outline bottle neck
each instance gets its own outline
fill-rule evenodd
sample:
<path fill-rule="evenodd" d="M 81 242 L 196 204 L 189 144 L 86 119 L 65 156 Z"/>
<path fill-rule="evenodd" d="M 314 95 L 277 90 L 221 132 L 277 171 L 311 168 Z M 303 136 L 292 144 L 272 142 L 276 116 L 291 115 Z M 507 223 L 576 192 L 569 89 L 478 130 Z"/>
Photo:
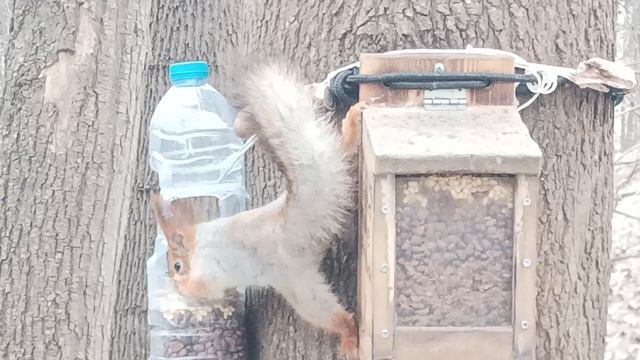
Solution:
<path fill-rule="evenodd" d="M 195 79 L 193 78 L 189 79 L 172 80 L 171 82 L 171 86 L 180 87 L 201 86 L 207 84 L 207 78 L 199 78 Z"/>

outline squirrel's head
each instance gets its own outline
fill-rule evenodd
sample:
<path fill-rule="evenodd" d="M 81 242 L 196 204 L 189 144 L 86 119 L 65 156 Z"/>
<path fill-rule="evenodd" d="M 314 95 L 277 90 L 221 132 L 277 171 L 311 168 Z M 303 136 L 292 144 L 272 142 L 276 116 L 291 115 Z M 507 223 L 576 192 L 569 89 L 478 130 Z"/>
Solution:
<path fill-rule="evenodd" d="M 167 241 L 168 249 L 167 255 L 168 265 L 167 263 L 169 276 L 177 283 L 179 289 L 184 292 L 190 280 L 191 260 L 195 246 L 196 225 L 194 219 L 193 209 L 189 199 L 183 199 L 175 200 L 170 203 L 165 204 L 158 193 L 152 193 L 151 200 L 156 221 L 160 227 Z"/>

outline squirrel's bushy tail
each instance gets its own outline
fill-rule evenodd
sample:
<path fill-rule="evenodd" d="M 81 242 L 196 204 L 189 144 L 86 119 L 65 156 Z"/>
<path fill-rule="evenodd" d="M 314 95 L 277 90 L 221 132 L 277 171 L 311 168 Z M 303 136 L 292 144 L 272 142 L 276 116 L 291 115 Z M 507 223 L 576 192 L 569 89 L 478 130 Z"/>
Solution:
<path fill-rule="evenodd" d="M 290 235 L 304 241 L 311 241 L 321 247 L 326 246 L 334 234 L 341 229 L 347 214 L 347 208 L 351 205 L 352 187 L 347 159 L 341 148 L 340 138 L 337 129 L 327 118 L 319 116 L 311 94 L 305 91 L 303 84 L 293 72 L 275 64 L 258 69 L 249 78 L 246 94 L 247 109 L 255 123 L 260 145 L 264 147 L 279 167 L 286 180 L 286 197 L 284 211 L 285 231 L 291 231 Z"/>

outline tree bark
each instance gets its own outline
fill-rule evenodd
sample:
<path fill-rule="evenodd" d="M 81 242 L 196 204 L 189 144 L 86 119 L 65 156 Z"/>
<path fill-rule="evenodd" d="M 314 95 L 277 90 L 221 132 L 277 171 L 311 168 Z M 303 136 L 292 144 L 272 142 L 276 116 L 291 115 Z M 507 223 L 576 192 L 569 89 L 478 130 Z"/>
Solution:
<path fill-rule="evenodd" d="M 10 17 L 3 91 L 0 103 L 0 160 L 1 164 L 0 213 L 0 352 L 2 359 L 102 359 L 108 354 L 118 279 L 115 275 L 120 262 L 133 175 L 129 167 L 135 155 L 142 101 L 140 95 L 144 85 L 144 61 L 147 37 L 145 2 L 115 1 L 111 2 L 43 0 L 39 1 L 13 1 Z"/>

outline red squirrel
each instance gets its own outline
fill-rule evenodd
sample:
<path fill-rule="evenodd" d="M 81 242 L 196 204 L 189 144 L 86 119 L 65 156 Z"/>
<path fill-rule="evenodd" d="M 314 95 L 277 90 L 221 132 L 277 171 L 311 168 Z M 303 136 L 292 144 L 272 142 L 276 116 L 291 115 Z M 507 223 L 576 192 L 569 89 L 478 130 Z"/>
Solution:
<path fill-rule="evenodd" d="M 363 104 L 357 104 L 349 110 L 342 124 L 342 139 L 329 120 L 318 115 L 311 95 L 294 74 L 277 66 L 262 67 L 247 79 L 251 91 L 246 93 L 246 107 L 236 116 L 235 131 L 242 138 L 257 133 L 258 143 L 265 150 L 282 172 L 286 180 L 286 189 L 280 197 L 265 206 L 208 222 L 196 223 L 188 199 L 174 201 L 165 205 L 158 194 L 152 194 L 152 202 L 156 219 L 168 242 L 168 269 L 180 292 L 189 297 L 222 300 L 226 290 L 234 288 L 240 291 L 249 286 L 270 286 L 285 297 L 301 318 L 316 326 L 340 336 L 342 352 L 351 360 L 357 359 L 357 331 L 353 315 L 340 305 L 320 270 L 321 261 L 335 234 L 339 233 L 347 218 L 349 208 L 353 206 L 354 183 L 349 173 L 350 163 L 359 146 L 360 114 Z"/>

